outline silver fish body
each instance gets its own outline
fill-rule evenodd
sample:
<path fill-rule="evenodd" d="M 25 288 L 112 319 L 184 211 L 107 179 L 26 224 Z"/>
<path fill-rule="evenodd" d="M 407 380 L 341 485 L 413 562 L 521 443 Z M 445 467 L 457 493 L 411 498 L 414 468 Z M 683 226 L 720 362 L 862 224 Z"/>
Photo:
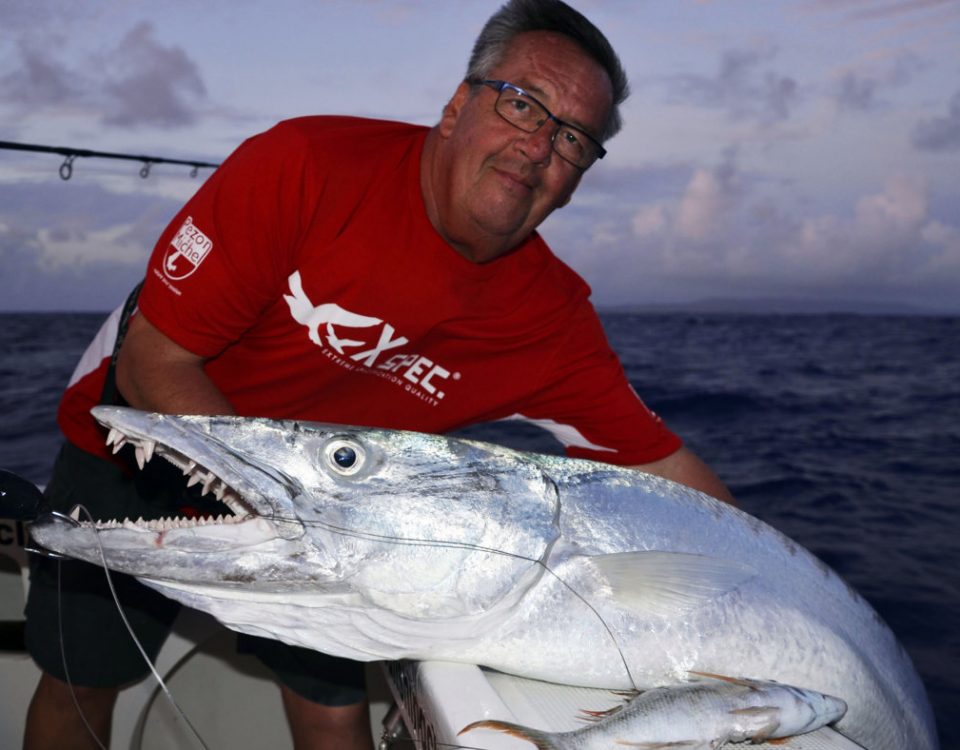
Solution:
<path fill-rule="evenodd" d="M 619 707 L 601 714 L 581 728 L 569 732 L 550 733 L 496 720 L 479 721 L 465 727 L 461 735 L 477 729 L 492 729 L 527 740 L 541 750 L 607 750 L 618 747 L 679 748 L 686 750 L 716 750 L 731 742 L 760 742 L 802 734 L 831 723 L 842 717 L 846 710 L 845 702 L 832 697 L 775 683 L 703 675 L 689 682 L 667 688 L 655 688 L 640 694 Z"/>
<path fill-rule="evenodd" d="M 749 676 L 841 697 L 849 707 L 837 728 L 870 750 L 935 750 L 938 746 L 930 706 L 908 656 L 873 609 L 822 562 L 761 521 L 698 492 L 648 474 L 592 462 L 521 453 L 496 446 L 416 433 L 234 417 L 174 417 L 99 406 L 94 415 L 112 429 L 111 441 L 134 443 L 144 458 L 155 451 L 221 493 L 238 515 L 234 523 L 124 523 L 96 530 L 61 522 L 35 523 L 33 537 L 47 548 L 99 563 L 101 545 L 110 568 L 133 574 L 175 599 L 212 614 L 231 628 L 360 660 L 411 658 L 468 662 L 553 682 L 619 689 L 644 689 L 683 683 L 691 672 Z"/>

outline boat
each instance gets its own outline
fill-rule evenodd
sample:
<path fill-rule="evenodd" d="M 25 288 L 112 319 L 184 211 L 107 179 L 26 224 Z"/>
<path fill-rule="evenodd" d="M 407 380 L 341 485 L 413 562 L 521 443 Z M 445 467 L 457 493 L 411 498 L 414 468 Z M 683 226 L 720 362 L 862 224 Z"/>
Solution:
<path fill-rule="evenodd" d="M 268 670 L 252 656 L 235 653 L 235 635 L 206 614 L 184 608 L 154 664 L 173 700 L 152 674 L 122 692 L 116 708 L 110 750 L 182 750 L 186 748 L 292 748 L 292 741 L 277 688 Z M 367 665 L 371 702 L 371 723 L 379 750 L 415 746 L 424 750 L 462 746 L 484 750 L 531 750 L 530 742 L 482 728 L 458 737 L 464 726 L 482 719 L 499 719 L 550 731 L 568 731 L 583 725 L 582 710 L 605 710 L 623 699 L 609 690 L 564 686 L 521 678 L 468 664 L 402 661 Z M 0 519 L 0 689 L 5 697 L 0 703 L 0 748 L 21 748 L 26 712 L 40 673 L 23 648 L 23 605 L 29 585 L 27 570 L 27 529 L 21 520 Z M 790 750 L 856 750 L 860 747 L 828 727 L 790 740 Z M 783 743 L 750 745 L 754 750 L 783 750 Z"/>

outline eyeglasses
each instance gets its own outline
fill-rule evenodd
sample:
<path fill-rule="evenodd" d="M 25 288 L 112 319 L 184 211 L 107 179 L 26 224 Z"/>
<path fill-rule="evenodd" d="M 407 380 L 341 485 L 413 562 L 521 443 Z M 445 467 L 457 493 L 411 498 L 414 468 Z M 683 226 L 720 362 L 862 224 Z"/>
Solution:
<path fill-rule="evenodd" d="M 532 133 L 538 130 L 549 121 L 557 123 L 558 127 L 551 140 L 553 150 L 566 161 L 581 169 L 586 170 L 598 159 L 605 155 L 606 151 L 598 141 L 583 130 L 561 120 L 553 115 L 542 103 L 522 89 L 506 81 L 493 80 L 467 79 L 469 84 L 488 86 L 499 93 L 495 105 L 495 112 L 510 124 L 526 132 Z"/>

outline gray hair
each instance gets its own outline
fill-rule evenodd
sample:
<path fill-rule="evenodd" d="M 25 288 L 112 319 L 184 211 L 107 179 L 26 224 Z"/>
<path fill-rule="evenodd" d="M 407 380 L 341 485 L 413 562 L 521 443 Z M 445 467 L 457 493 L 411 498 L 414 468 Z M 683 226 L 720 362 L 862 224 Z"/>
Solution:
<path fill-rule="evenodd" d="M 578 44 L 584 52 L 602 67 L 609 76 L 613 90 L 613 103 L 599 138 L 605 142 L 623 127 L 619 106 L 629 96 L 629 87 L 626 74 L 616 53 L 603 33 L 583 15 L 560 0 L 508 0 L 487 22 L 477 38 L 469 61 L 466 80 L 489 79 L 490 73 L 502 60 L 509 45 L 516 36 L 525 32 L 545 31 L 563 34 Z"/>

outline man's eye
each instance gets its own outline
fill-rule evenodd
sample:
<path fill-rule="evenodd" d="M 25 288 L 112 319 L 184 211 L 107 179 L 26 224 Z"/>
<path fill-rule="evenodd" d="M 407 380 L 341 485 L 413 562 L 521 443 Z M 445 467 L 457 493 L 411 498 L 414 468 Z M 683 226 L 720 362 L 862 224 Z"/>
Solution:
<path fill-rule="evenodd" d="M 570 130 L 564 130 L 562 133 L 562 138 L 568 145 L 580 147 L 580 139 L 578 135 L 574 132 Z"/>

